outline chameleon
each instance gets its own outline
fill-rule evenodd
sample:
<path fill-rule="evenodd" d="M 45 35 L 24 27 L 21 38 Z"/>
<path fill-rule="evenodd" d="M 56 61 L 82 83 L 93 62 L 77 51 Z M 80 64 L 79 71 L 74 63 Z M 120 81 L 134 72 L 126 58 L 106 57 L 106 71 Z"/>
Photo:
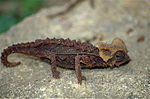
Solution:
<path fill-rule="evenodd" d="M 3 50 L 1 54 L 1 61 L 5 66 L 10 67 L 16 66 L 22 63 L 20 62 L 11 62 L 7 59 L 10 54 L 17 53 L 34 56 L 42 60 L 48 60 L 47 62 L 50 64 L 51 68 L 52 76 L 57 79 L 61 78 L 60 77 L 60 73 L 57 69 L 57 67 L 60 67 L 68 69 L 74 69 L 79 84 L 82 84 L 82 80 L 86 80 L 86 77 L 82 75 L 81 69 L 87 68 L 91 69 L 96 67 L 97 68 L 101 68 L 110 67 L 110 68 L 114 67 L 118 67 L 129 62 L 130 60 L 129 56 L 127 55 L 128 51 L 124 42 L 120 38 L 116 38 L 110 43 L 103 42 L 99 42 L 96 47 L 90 43 L 73 40 L 60 38 L 47 38 L 45 39 L 38 39 L 32 42 L 30 42 L 14 44 L 10 46 Z"/>

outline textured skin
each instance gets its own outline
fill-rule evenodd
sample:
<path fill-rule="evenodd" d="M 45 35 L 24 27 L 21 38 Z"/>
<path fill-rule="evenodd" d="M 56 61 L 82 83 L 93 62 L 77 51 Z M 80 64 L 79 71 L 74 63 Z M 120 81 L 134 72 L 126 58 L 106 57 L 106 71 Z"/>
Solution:
<path fill-rule="evenodd" d="M 57 65 L 66 68 L 70 68 L 74 69 L 75 62 L 75 56 L 80 55 L 86 55 L 90 57 L 93 61 L 93 59 L 102 61 L 98 55 L 99 51 L 99 49 L 88 43 L 84 43 L 68 40 L 70 39 L 63 40 L 65 39 L 47 39 L 45 40 L 37 40 L 34 42 L 28 43 L 24 43 L 13 45 L 4 50 L 4 51 L 1 58 L 2 59 L 2 63 L 7 66 L 14 66 L 14 63 L 11 63 L 7 61 L 7 56 L 12 53 L 19 53 L 23 54 L 30 55 L 40 58 L 40 59 L 44 59 L 44 58 L 48 59 L 48 55 L 53 54 L 55 54 L 56 55 Z"/>
<path fill-rule="evenodd" d="M 52 73 L 54 78 L 59 78 L 59 73 L 57 70 L 56 66 L 59 66 L 64 68 L 75 69 L 77 78 L 79 83 L 81 84 L 82 80 L 85 80 L 85 77 L 81 75 L 81 68 L 85 68 L 100 67 L 106 67 L 110 66 L 99 56 L 99 48 L 96 47 L 91 44 L 78 42 L 74 40 L 64 39 L 52 39 L 46 38 L 48 39 L 42 40 L 41 39 L 34 41 L 36 42 L 24 43 L 17 44 L 7 47 L 9 48 L 4 49 L 3 53 L 2 51 L 1 62 L 6 66 L 15 66 L 20 64 L 20 62 L 9 62 L 7 59 L 8 55 L 12 54 L 13 53 L 19 53 L 27 55 L 31 55 L 39 58 L 43 60 L 43 59 L 47 59 L 50 61 Z"/>

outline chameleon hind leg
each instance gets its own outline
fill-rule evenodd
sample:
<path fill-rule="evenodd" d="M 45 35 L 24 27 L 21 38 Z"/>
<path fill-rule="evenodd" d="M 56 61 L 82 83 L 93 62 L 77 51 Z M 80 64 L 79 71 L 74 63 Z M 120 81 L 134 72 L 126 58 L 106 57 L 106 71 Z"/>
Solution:
<path fill-rule="evenodd" d="M 86 79 L 83 75 L 82 77 L 81 68 L 80 61 L 82 56 L 78 55 L 75 57 L 75 71 L 77 79 L 79 84 L 82 84 L 82 80 L 86 80 Z"/>
<path fill-rule="evenodd" d="M 56 62 L 56 58 L 55 54 L 51 54 L 49 57 L 51 61 L 51 68 L 52 74 L 54 78 L 59 79 L 60 77 L 60 73 L 57 69 Z"/>

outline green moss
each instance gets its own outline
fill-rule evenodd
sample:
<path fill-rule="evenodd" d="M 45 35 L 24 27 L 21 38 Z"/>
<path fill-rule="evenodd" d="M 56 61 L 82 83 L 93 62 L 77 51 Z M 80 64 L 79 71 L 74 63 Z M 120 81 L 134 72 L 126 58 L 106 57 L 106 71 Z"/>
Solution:
<path fill-rule="evenodd" d="M 12 25 L 16 24 L 17 22 L 16 18 L 11 14 L 4 14 L 0 15 L 0 33 L 4 32 L 9 29 Z"/>
<path fill-rule="evenodd" d="M 18 7 L 17 9 L 14 9 L 14 12 L 9 12 L 9 14 L 1 13 L 0 14 L 0 33 L 7 31 L 9 28 L 15 24 L 20 21 L 24 18 L 28 16 L 33 14 L 34 13 L 38 11 L 38 10 L 42 5 L 44 0 L 18 0 L 14 0 L 15 2 L 17 1 Z M 4 2 L 8 2 L 10 1 L 6 1 Z"/>
<path fill-rule="evenodd" d="M 30 15 L 34 13 L 41 7 L 42 3 L 43 0 L 22 0 L 20 1 L 21 9 L 21 17 L 25 17 Z"/>

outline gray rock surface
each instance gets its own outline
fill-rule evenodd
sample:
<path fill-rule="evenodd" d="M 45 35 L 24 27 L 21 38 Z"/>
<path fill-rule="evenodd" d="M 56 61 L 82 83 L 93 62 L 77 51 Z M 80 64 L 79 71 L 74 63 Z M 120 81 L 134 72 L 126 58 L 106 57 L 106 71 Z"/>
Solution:
<path fill-rule="evenodd" d="M 150 99 L 150 43 L 149 45 L 150 37 L 150 0 L 136 0 L 136 2 L 131 0 L 95 0 L 95 9 L 91 8 L 88 1 L 85 1 L 79 4 L 71 11 L 62 16 L 58 16 L 52 19 L 47 17 L 47 16 L 60 10 L 66 7 L 64 6 L 56 6 L 52 8 L 46 8 L 41 10 L 36 14 L 29 17 L 10 29 L 6 34 L 0 35 L 0 53 L 5 48 L 10 45 L 14 43 L 32 41 L 36 39 L 49 37 L 50 38 L 56 37 L 57 38 L 67 38 L 80 40 L 85 41 L 89 40 L 95 45 L 99 42 L 98 40 L 103 37 L 103 40 L 109 42 L 116 37 L 119 37 L 124 40 L 126 44 L 129 51 L 129 55 L 132 60 L 129 64 L 118 68 L 110 69 L 111 68 L 103 69 L 96 69 L 92 70 L 86 69 L 82 70 L 83 74 L 87 77 L 87 81 L 83 81 L 82 85 L 77 84 L 76 77 L 73 70 L 58 68 L 61 73 L 61 79 L 57 80 L 52 78 L 49 64 L 36 59 L 36 58 L 28 56 L 18 54 L 10 55 L 9 60 L 12 61 L 20 61 L 23 63 L 17 67 L 9 68 L 5 67 L 1 62 L 0 65 L 0 98 L 42 98 L 40 99 L 49 98 L 61 97 L 74 98 L 80 98 L 82 97 L 108 99 Z M 145 40 L 137 43 L 137 39 L 142 36 L 145 36 Z"/>

